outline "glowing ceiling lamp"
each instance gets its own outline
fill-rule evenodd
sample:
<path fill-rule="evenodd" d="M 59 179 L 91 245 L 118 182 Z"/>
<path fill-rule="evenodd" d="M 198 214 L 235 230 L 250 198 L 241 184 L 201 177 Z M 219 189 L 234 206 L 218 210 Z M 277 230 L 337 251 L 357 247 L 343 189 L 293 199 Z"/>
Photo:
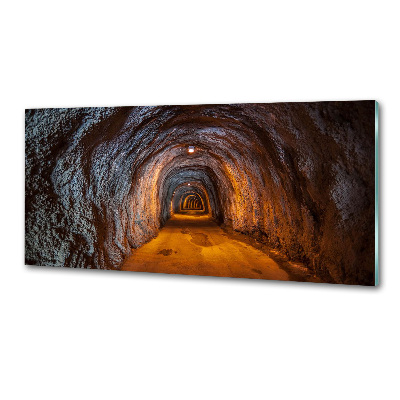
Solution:
<path fill-rule="evenodd" d="M 189 146 L 188 149 L 188 153 L 194 153 L 194 146 Z"/>

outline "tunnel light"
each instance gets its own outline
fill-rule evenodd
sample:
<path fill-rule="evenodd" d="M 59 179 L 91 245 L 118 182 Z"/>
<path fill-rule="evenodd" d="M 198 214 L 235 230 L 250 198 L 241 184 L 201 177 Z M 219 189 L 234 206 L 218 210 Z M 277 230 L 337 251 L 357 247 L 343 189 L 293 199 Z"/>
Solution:
<path fill-rule="evenodd" d="M 189 154 L 190 153 L 194 153 L 194 146 L 189 146 L 188 149 Z"/>
<path fill-rule="evenodd" d="M 188 183 L 188 187 L 189 186 L 192 184 Z"/>

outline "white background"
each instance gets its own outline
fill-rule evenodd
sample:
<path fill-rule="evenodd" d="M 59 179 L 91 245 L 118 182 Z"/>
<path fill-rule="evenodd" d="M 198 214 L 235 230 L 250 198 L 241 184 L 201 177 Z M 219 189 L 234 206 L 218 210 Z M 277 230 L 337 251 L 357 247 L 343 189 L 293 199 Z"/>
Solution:
<path fill-rule="evenodd" d="M 0 398 L 5 399 L 99 399 L 399 399 L 399 300 L 398 235 L 399 209 L 398 170 L 399 122 L 399 14 L 394 1 L 214 1 L 76 1 L 60 2 L 35 0 L 2 3 L 0 14 L 1 65 L 1 218 L 0 339 Z M 378 99 L 381 106 L 381 248 L 382 284 L 377 288 L 369 288 L 127 273 L 24 267 L 24 108 L 46 107 L 336 100 Z"/>

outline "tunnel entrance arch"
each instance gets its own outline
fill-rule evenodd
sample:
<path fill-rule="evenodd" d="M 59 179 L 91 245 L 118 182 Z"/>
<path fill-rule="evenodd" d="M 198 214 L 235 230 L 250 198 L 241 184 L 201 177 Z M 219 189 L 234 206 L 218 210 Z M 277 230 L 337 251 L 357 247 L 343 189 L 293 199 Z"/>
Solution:
<path fill-rule="evenodd" d="M 210 206 L 210 202 L 209 195 L 205 187 L 199 182 L 194 181 L 190 181 L 190 185 L 186 182 L 181 184 L 173 190 L 171 201 L 171 215 L 179 213 L 212 214 L 212 210 Z"/>
<path fill-rule="evenodd" d="M 180 210 L 183 211 L 194 210 L 203 211 L 205 210 L 203 198 L 197 193 L 193 192 L 187 192 L 182 195 L 180 202 Z"/>

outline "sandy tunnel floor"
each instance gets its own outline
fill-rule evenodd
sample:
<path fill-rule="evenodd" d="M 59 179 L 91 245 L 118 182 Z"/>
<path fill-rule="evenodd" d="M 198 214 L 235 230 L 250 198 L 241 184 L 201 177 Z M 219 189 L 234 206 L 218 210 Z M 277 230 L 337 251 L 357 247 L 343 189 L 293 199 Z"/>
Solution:
<path fill-rule="evenodd" d="M 280 268 L 278 264 L 265 253 L 246 243 L 231 238 L 207 215 L 189 215 L 175 214 L 160 231 L 157 237 L 134 251 L 133 255 L 127 259 L 123 265 L 121 270 L 209 276 L 218 276 L 242 278 L 251 278 L 275 280 L 291 280 L 287 272 Z"/>

